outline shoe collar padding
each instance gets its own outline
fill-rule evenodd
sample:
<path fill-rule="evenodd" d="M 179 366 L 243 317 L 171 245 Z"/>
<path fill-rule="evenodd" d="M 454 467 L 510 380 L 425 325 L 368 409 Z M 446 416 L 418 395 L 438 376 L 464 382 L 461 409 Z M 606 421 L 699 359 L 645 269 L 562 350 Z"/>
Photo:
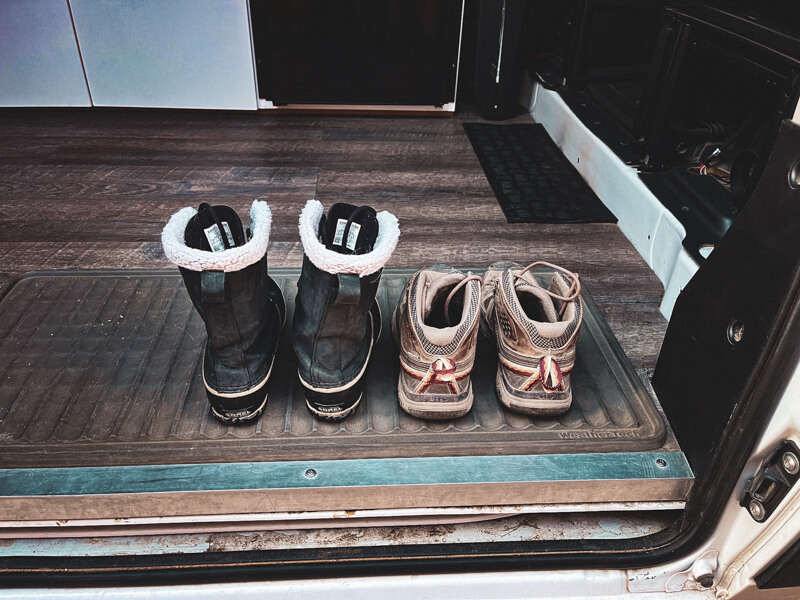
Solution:
<path fill-rule="evenodd" d="M 314 265 L 321 270 L 331 274 L 353 273 L 362 277 L 378 271 L 383 268 L 391 256 L 397 244 L 400 232 L 397 218 L 387 211 L 377 212 L 378 228 L 378 235 L 372 251 L 366 254 L 354 255 L 342 254 L 329 249 L 319 241 L 318 233 L 319 223 L 325 210 L 319 201 L 311 199 L 306 204 L 300 215 L 299 224 L 299 231 L 305 254 Z"/>
<path fill-rule="evenodd" d="M 554 338 L 562 336 L 576 315 L 575 301 L 567 303 L 563 317 L 558 316 L 558 306 L 555 302 L 539 284 L 534 275 L 530 272 L 525 273 L 522 277 L 515 277 L 514 272 L 510 270 L 503 275 L 509 278 L 514 294 L 507 300 L 512 306 L 512 311 L 522 323 L 527 322 L 534 325 L 540 335 L 547 338 Z M 548 321 L 540 321 L 532 319 L 524 312 L 518 295 L 526 293 L 535 296 L 539 301 L 542 308 L 548 317 Z M 569 290 L 569 285 L 559 273 L 553 273 L 549 288 L 553 292 L 564 296 Z"/>
<path fill-rule="evenodd" d="M 271 211 L 266 201 L 254 200 L 250 210 L 250 223 L 251 238 L 244 245 L 219 252 L 206 251 L 189 247 L 185 243 L 184 235 L 188 223 L 198 211 L 191 207 L 184 208 L 172 215 L 162 232 L 162 244 L 165 254 L 169 260 L 178 266 L 193 271 L 217 271 L 232 272 L 239 271 L 259 261 L 265 255 L 269 241 L 272 219 Z"/>
<path fill-rule="evenodd" d="M 418 274 L 415 283 L 416 293 L 408 300 L 416 302 L 413 312 L 416 316 L 418 336 L 423 335 L 425 339 L 433 345 L 442 347 L 455 343 L 458 347 L 466 334 L 472 330 L 472 325 L 479 313 L 480 285 L 476 282 L 469 282 L 464 289 L 464 299 L 462 313 L 457 316 L 457 321 L 448 327 L 433 327 L 425 323 L 427 315 L 431 312 L 435 298 L 439 296 L 439 302 L 443 303 L 446 294 L 436 294 L 440 289 L 452 287 L 464 279 L 467 275 L 455 269 L 445 273 L 434 270 L 422 269 Z"/>

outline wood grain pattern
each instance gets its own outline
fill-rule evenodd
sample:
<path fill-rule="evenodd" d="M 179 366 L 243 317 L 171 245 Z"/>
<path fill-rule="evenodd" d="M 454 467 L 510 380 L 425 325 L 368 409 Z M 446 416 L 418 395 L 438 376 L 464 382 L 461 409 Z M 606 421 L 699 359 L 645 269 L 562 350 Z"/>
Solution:
<path fill-rule="evenodd" d="M 484 267 L 497 260 L 550 260 L 578 272 L 636 368 L 653 369 L 667 324 L 657 311 L 664 288 L 615 224 L 558 225 L 507 224 L 460 123 L 478 118 L 467 113 L 451 118 L 244 114 L 240 113 L 108 110 L 0 110 L 0 294 L 17 275 L 33 270 L 84 268 L 127 269 L 170 268 L 160 248 L 160 231 L 169 216 L 181 207 L 204 202 L 225 203 L 245 213 L 254 197 L 267 196 L 275 216 L 268 260 L 273 267 L 298 267 L 303 254 L 297 235 L 297 217 L 306 200 L 315 197 L 327 205 L 338 200 L 368 204 L 394 212 L 401 221 L 401 240 L 389 266 L 416 268 L 439 261 L 466 267 Z"/>

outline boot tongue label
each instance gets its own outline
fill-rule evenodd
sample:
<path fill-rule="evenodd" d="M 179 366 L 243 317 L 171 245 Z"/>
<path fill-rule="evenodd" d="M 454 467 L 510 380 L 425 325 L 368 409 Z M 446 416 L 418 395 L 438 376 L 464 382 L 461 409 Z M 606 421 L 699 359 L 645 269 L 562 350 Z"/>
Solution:
<path fill-rule="evenodd" d="M 361 227 L 358 223 L 353 222 L 350 226 L 346 242 L 346 248 L 352 251 L 355 251 L 356 244 Z M 333 245 L 343 246 L 344 234 L 347 224 L 347 220 L 343 219 L 338 219 L 333 241 Z"/>
<path fill-rule="evenodd" d="M 214 224 L 209 227 L 204 229 L 205 236 L 213 252 L 225 251 L 225 247 L 222 239 L 220 230 L 216 224 Z"/>
<path fill-rule="evenodd" d="M 357 241 L 361 226 L 356 223 L 351 223 L 350 229 L 348 234 L 348 238 L 346 244 L 347 249 L 354 251 L 356 246 L 356 241 Z"/>
<path fill-rule="evenodd" d="M 233 235 L 230 227 L 227 221 L 222 221 L 222 226 L 225 232 L 228 241 L 231 248 L 235 247 Z"/>
<path fill-rule="evenodd" d="M 226 249 L 220 230 L 217 224 L 213 224 L 204 230 L 205 236 L 213 252 L 220 252 Z M 228 241 L 231 248 L 235 246 L 231 229 L 227 221 L 222 221 L 222 226 Z"/>
<path fill-rule="evenodd" d="M 344 219 L 338 219 L 335 233 L 333 243 L 333 245 L 337 245 L 341 246 L 342 244 L 344 233 L 346 226 L 347 221 Z"/>

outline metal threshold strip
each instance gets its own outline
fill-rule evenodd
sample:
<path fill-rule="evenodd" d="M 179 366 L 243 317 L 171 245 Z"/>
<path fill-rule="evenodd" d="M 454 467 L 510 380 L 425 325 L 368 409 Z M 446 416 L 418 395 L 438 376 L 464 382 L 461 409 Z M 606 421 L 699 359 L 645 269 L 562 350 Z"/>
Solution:
<path fill-rule="evenodd" d="M 552 523 L 561 524 L 565 515 L 581 514 L 584 518 L 603 523 L 604 515 L 614 518 L 624 514 L 628 520 L 640 517 L 643 522 L 650 523 L 656 513 L 666 520 L 671 511 L 680 510 L 686 506 L 684 501 L 631 502 L 528 504 L 493 506 L 440 507 L 262 513 L 206 515 L 195 515 L 184 517 L 144 517 L 103 519 L 33 520 L 0 522 L 0 539 L 71 538 L 69 539 L 130 536 L 159 536 L 178 534 L 197 534 L 266 531 L 378 528 L 415 528 L 431 526 L 470 526 L 492 520 L 523 519 L 550 517 Z"/>
<path fill-rule="evenodd" d="M 693 476 L 681 452 L 624 453 L 449 457 L 315 461 L 292 461 L 269 463 L 230 463 L 0 470 L 0 527 L 26 526 L 32 516 L 47 515 L 47 522 L 80 525 L 94 521 L 127 519 L 130 524 L 157 514 L 163 521 L 182 522 L 207 517 L 303 511 L 435 508 L 528 504 L 571 504 L 589 497 L 596 503 L 614 503 L 621 495 L 633 502 L 668 503 L 687 493 Z"/>

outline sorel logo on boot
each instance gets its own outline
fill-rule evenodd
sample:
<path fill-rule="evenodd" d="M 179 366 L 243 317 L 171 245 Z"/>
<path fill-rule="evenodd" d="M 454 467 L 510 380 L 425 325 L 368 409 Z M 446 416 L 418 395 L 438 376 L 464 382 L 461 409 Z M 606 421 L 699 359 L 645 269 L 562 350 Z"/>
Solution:
<path fill-rule="evenodd" d="M 234 421 L 241 419 L 247 419 L 253 417 L 253 411 L 246 409 L 240 409 L 242 410 L 230 411 L 226 411 L 223 413 L 226 419 Z"/>

